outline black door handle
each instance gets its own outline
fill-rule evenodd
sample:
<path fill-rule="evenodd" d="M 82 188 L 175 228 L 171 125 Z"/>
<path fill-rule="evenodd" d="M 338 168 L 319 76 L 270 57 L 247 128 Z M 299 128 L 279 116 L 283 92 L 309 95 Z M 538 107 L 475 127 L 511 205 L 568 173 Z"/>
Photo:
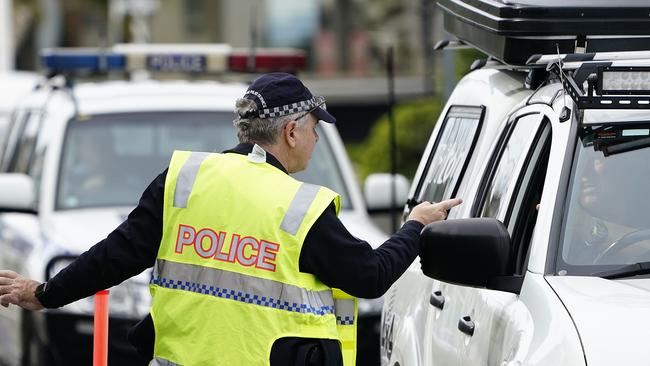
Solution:
<path fill-rule="evenodd" d="M 441 310 L 443 309 L 445 301 L 445 297 L 443 296 L 441 291 L 437 291 L 433 292 L 430 297 L 430 304 Z"/>
<path fill-rule="evenodd" d="M 474 334 L 475 327 L 475 323 L 472 321 L 470 316 L 465 316 L 460 319 L 459 318 L 458 328 L 460 331 L 471 336 Z"/>

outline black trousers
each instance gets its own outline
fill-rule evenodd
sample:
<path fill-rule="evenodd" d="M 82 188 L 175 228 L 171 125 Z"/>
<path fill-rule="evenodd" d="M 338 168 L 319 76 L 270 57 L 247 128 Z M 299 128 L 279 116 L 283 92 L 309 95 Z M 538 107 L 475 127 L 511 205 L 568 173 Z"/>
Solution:
<path fill-rule="evenodd" d="M 342 366 L 343 362 L 339 342 L 334 340 L 307 338 L 287 337 L 276 340 L 272 348 L 270 358 L 270 362 L 271 366 Z M 128 338 L 131 343 L 142 357 L 147 360 L 151 360 L 153 356 L 155 334 L 152 319 L 150 314 L 129 331 Z"/>

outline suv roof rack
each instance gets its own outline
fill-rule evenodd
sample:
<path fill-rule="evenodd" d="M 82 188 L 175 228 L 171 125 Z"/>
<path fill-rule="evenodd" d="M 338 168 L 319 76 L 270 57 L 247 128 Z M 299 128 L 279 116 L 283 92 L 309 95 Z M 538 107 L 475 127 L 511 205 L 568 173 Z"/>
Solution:
<path fill-rule="evenodd" d="M 576 63 L 580 64 L 584 62 L 599 61 L 626 62 L 636 60 L 642 60 L 647 63 L 650 62 L 650 50 L 644 50 L 642 51 L 610 52 L 577 53 L 563 54 L 537 54 L 533 55 L 526 61 L 526 65 L 533 66 L 546 66 L 551 63 L 554 63 L 559 61 L 563 64 L 572 63 Z M 649 43 L 646 47 L 650 47 Z"/>
<path fill-rule="evenodd" d="M 442 10 L 445 30 L 489 55 L 510 65 L 525 65 L 531 55 L 559 53 L 570 54 L 574 53 L 630 51 L 647 48 L 650 43 L 650 5 L 647 0 L 593 0 L 588 2 L 580 0 L 436 0 Z"/>
<path fill-rule="evenodd" d="M 575 70 L 573 77 L 580 86 L 592 72 L 593 74 L 598 68 L 609 67 L 650 67 L 650 51 L 630 51 L 628 52 L 608 52 L 581 54 L 556 54 L 542 55 L 540 54 L 531 56 L 527 62 L 531 67 L 545 66 L 548 71 L 555 64 L 559 62 L 563 71 Z"/>

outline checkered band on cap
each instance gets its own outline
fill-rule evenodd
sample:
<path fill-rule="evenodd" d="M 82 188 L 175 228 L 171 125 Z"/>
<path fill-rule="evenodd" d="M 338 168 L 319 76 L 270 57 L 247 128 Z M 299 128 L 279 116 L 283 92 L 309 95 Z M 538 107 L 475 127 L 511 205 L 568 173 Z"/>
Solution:
<path fill-rule="evenodd" d="M 265 108 L 259 111 L 259 118 L 270 118 L 279 117 L 291 114 L 300 112 L 311 111 L 318 107 L 325 109 L 325 98 L 321 96 L 315 96 L 310 99 L 286 105 L 282 106 L 269 108 Z"/>
<path fill-rule="evenodd" d="M 252 90 L 248 89 L 244 95 L 244 96 L 248 94 L 254 95 L 254 96 L 258 98 L 258 99 L 262 105 L 263 109 L 267 107 L 266 102 L 263 97 L 259 92 Z"/>

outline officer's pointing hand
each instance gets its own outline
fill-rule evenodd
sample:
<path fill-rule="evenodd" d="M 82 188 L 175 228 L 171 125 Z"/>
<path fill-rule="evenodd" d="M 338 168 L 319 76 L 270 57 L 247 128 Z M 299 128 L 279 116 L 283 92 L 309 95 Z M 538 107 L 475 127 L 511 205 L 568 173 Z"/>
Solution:
<path fill-rule="evenodd" d="M 0 270 L 0 304 L 5 307 L 7 307 L 11 304 L 19 306 L 25 309 L 35 311 L 43 309 L 42 305 L 35 296 L 35 291 L 39 284 L 39 283 L 9 270 Z"/>
<path fill-rule="evenodd" d="M 408 218 L 410 220 L 415 220 L 420 222 L 425 225 L 435 221 L 444 220 L 447 216 L 448 210 L 462 203 L 462 199 L 458 198 L 455 198 L 432 204 L 426 201 L 421 203 L 413 208 Z"/>

